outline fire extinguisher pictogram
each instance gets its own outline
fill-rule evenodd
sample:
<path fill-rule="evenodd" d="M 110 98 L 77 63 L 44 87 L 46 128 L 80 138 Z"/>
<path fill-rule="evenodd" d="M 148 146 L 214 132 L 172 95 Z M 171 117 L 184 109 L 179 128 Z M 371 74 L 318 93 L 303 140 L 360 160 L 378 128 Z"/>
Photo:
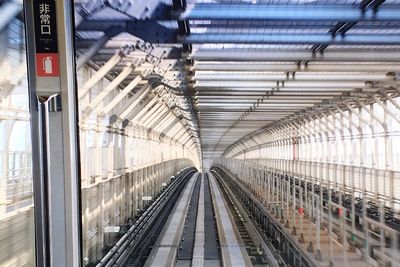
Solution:
<path fill-rule="evenodd" d="M 37 52 L 36 57 L 37 75 L 40 77 L 54 77 L 59 76 L 59 72 L 58 54 L 54 53 L 38 53 Z"/>
<path fill-rule="evenodd" d="M 52 65 L 52 57 L 48 56 L 43 59 L 43 69 L 46 74 L 52 74 L 53 70 Z"/>

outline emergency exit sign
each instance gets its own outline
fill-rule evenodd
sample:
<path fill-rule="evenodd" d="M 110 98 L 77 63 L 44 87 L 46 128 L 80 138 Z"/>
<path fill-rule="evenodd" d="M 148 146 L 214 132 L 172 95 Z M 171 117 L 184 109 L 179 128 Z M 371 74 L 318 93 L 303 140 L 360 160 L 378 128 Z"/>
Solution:
<path fill-rule="evenodd" d="M 57 38 L 56 15 L 56 4 L 55 0 L 34 0 L 34 16 L 35 36 L 36 54 L 35 58 L 36 62 L 36 73 L 38 77 L 56 77 L 60 75 L 59 66 L 59 60 Z"/>

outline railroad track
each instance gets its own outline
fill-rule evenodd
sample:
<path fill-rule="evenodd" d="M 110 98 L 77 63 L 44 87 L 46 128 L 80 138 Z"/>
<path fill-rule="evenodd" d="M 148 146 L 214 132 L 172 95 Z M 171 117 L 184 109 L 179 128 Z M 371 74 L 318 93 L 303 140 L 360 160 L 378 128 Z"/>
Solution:
<path fill-rule="evenodd" d="M 138 266 L 143 266 L 145 260 L 149 253 L 148 252 L 149 248 L 153 245 L 172 209 L 181 192 L 189 179 L 186 179 L 195 173 L 195 168 L 187 168 L 180 173 L 167 187 L 132 226 L 122 237 L 116 244 L 103 258 L 95 267 L 108 267 L 127 266 L 131 267 Z"/>
<path fill-rule="evenodd" d="M 234 201 L 228 192 L 226 187 L 222 183 L 218 178 L 217 180 L 227 204 L 232 215 L 234 220 L 234 222 L 249 256 L 254 267 L 255 266 L 267 266 L 268 263 L 262 250 L 260 244 L 256 244 L 254 241 L 254 236 L 252 237 L 249 233 L 248 225 L 246 228 L 244 216 L 242 214 L 238 209 L 234 202 Z M 260 240 L 257 241 L 260 243 Z"/>
<path fill-rule="evenodd" d="M 176 203 L 167 222 L 149 256 L 145 266 L 177 266 L 181 267 L 198 266 L 223 266 L 230 267 L 234 266 L 241 267 L 253 266 L 247 252 L 253 253 L 254 245 L 250 237 L 246 236 L 246 230 L 244 226 L 239 224 L 240 221 L 238 213 L 231 215 L 233 207 L 229 208 L 227 203 L 224 199 L 223 192 L 212 175 L 208 174 L 200 175 L 193 176 L 182 193 L 180 198 Z M 245 242 L 242 241 L 241 234 L 245 238 Z M 237 229 L 236 221 L 240 227 Z"/>

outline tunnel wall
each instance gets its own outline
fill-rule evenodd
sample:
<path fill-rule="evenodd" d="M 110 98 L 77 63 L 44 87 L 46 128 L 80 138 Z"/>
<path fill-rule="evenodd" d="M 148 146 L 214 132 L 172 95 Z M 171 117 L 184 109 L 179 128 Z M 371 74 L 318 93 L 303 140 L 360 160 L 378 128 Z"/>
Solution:
<path fill-rule="evenodd" d="M 87 92 L 80 94 L 79 104 L 80 122 L 80 144 L 82 197 L 83 253 L 84 264 L 94 263 L 102 258 L 106 249 L 115 244 L 119 237 L 117 233 L 105 233 L 106 226 L 120 226 L 126 224 L 128 219 L 133 218 L 144 208 L 144 196 L 153 197 L 163 188 L 163 184 L 169 181 L 171 176 L 188 166 L 199 166 L 199 160 L 190 142 L 183 143 L 188 135 L 184 126 L 176 117 L 168 105 L 168 96 L 161 87 L 153 88 L 140 75 L 134 78 L 142 81 L 135 86 L 124 97 L 120 97 L 127 85 L 122 82 L 117 86 L 109 87 L 116 79 L 108 74 L 100 77 L 101 69 L 95 69 L 87 65 L 78 70 L 78 80 L 79 90 Z M 112 109 L 104 112 L 114 99 L 119 99 Z M 128 85 L 133 81 L 127 81 Z"/>
<path fill-rule="evenodd" d="M 400 146 L 400 121 L 398 115 L 400 111 L 400 99 L 397 95 L 397 91 L 383 91 L 379 94 L 373 94 L 369 96 L 373 101 L 366 105 L 362 104 L 358 106 L 338 107 L 334 110 L 330 109 L 322 109 L 314 115 L 294 117 L 258 131 L 231 146 L 222 159 L 224 165 L 229 164 L 231 168 L 236 164 L 258 164 L 264 168 L 269 168 L 285 173 L 289 173 L 312 179 L 319 179 L 321 183 L 328 182 L 360 191 L 365 190 L 366 194 L 377 196 L 379 195 L 392 206 L 400 206 L 400 156 L 399 151 L 392 148 Z"/>
<path fill-rule="evenodd" d="M 83 258 L 86 263 L 95 262 L 102 258 L 105 247 L 114 245 L 119 235 L 116 233 L 105 233 L 105 227 L 110 226 L 120 226 L 126 224 L 129 218 L 133 218 L 143 209 L 145 202 L 142 198 L 148 196 L 154 197 L 163 187 L 163 183 L 170 182 L 170 177 L 192 163 L 187 160 L 178 159 L 161 162 L 153 165 L 145 166 L 129 172 L 91 184 L 82 188 L 82 201 L 83 205 L 82 209 L 83 221 Z"/>
<path fill-rule="evenodd" d="M 89 185 L 96 179 L 123 174 L 144 165 L 155 164 L 163 161 L 175 159 L 189 159 L 195 167 L 199 167 L 199 158 L 188 141 L 185 145 L 181 139 L 189 135 L 182 124 L 175 118 L 175 114 L 169 110 L 164 98 L 168 94 L 161 88 L 153 88 L 144 80 L 133 87 L 131 91 L 121 98 L 121 93 L 127 86 L 122 83 L 110 90 L 110 84 L 116 79 L 105 74 L 101 79 L 97 77 L 101 71 L 85 65 L 77 73 L 78 87 L 80 91 L 85 90 L 86 94 L 81 93 L 79 101 L 80 125 L 80 141 L 82 185 Z M 119 101 L 110 109 L 104 111 L 116 97 Z M 155 115 L 166 118 L 158 120 Z M 94 78 L 97 83 L 91 82 Z"/>
<path fill-rule="evenodd" d="M 398 115 L 400 111 L 400 99 L 396 92 L 382 92 L 380 96 L 374 95 L 370 96 L 373 102 L 367 105 L 352 106 L 321 109 L 313 114 L 294 117 L 272 125 L 250 135 L 235 143 L 225 153 L 223 157 L 241 159 L 282 159 L 356 166 L 382 170 L 400 171 L 400 154 L 398 150 L 391 148 L 400 146 L 400 120 Z"/>

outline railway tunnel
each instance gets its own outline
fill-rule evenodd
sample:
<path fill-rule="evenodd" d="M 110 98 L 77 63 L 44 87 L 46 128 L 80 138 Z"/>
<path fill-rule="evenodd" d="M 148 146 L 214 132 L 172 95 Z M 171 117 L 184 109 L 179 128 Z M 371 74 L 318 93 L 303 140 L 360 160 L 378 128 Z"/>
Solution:
<path fill-rule="evenodd" d="M 0 266 L 76 267 L 145 266 L 259 266 L 400 267 L 400 0 L 34 0 L 0 0 Z"/>

